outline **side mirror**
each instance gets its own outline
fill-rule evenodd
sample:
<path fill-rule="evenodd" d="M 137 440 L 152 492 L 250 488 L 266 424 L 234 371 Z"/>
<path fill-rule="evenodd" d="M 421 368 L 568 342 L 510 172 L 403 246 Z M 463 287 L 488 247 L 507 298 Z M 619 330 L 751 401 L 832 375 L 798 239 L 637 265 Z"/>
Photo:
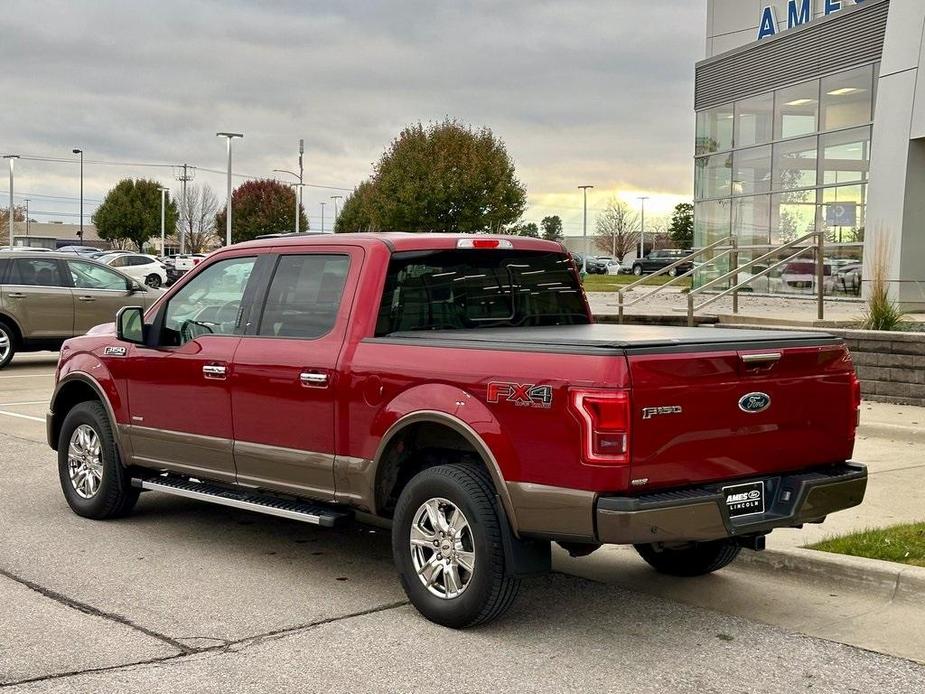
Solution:
<path fill-rule="evenodd" d="M 116 322 L 117 338 L 122 341 L 140 345 L 144 345 L 144 319 L 143 308 L 139 306 L 127 306 L 119 310 L 116 317 Z"/>
<path fill-rule="evenodd" d="M 129 292 L 133 294 L 141 292 L 145 292 L 146 290 L 143 285 L 141 285 L 138 281 L 134 280 L 130 280 L 129 285 Z"/>

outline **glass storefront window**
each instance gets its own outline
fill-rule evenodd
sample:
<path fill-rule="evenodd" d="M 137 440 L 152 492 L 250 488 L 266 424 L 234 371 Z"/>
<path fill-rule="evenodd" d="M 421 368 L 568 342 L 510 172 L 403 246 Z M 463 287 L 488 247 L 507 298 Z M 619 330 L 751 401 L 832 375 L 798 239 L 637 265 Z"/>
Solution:
<path fill-rule="evenodd" d="M 773 148 L 773 190 L 790 190 L 798 188 L 815 186 L 817 177 L 817 137 L 812 137 L 775 144 Z"/>
<path fill-rule="evenodd" d="M 871 123 L 872 110 L 873 66 L 869 65 L 823 78 L 821 84 L 821 130 L 827 131 Z"/>
<path fill-rule="evenodd" d="M 740 245 L 745 246 L 765 245 L 769 244 L 770 220 L 770 196 L 766 195 L 737 198 L 733 200 L 732 225 L 735 230 Z"/>
<path fill-rule="evenodd" d="M 771 196 L 771 236 L 770 241 L 772 245 L 779 245 L 787 243 L 816 230 L 816 221 L 817 209 L 816 200 L 817 194 L 816 190 L 807 190 L 776 194 Z"/>
<path fill-rule="evenodd" d="M 855 129 L 826 134 L 820 137 L 819 154 L 819 182 L 823 185 L 853 183 L 866 181 L 869 173 L 871 127 Z"/>
<path fill-rule="evenodd" d="M 775 94 L 774 133 L 775 139 L 784 139 L 813 133 L 817 131 L 818 102 L 819 94 L 819 80 L 815 80 L 779 90 Z"/>
<path fill-rule="evenodd" d="M 735 148 L 764 144 L 770 142 L 773 136 L 773 106 L 774 100 L 772 92 L 737 102 L 734 109 L 735 119 Z"/>
<path fill-rule="evenodd" d="M 771 146 L 761 146 L 733 152 L 732 189 L 732 195 L 745 195 L 770 191 L 771 177 Z"/>
<path fill-rule="evenodd" d="M 719 200 L 706 202 L 696 203 L 695 212 L 694 245 L 700 247 L 708 245 L 725 237 L 730 234 L 731 213 L 731 200 Z"/>
<path fill-rule="evenodd" d="M 706 110 L 697 113 L 696 126 L 696 138 L 695 155 L 701 155 L 728 150 L 732 148 L 733 134 L 733 105 L 727 105 Z"/>
<path fill-rule="evenodd" d="M 696 199 L 701 199 L 727 196 L 731 194 L 732 166 L 731 162 L 732 154 L 719 154 L 695 159 L 695 193 Z"/>
<path fill-rule="evenodd" d="M 826 232 L 828 241 L 836 243 L 863 243 L 865 226 L 867 185 L 853 185 L 822 189 L 821 194 L 821 217 L 822 229 Z"/>

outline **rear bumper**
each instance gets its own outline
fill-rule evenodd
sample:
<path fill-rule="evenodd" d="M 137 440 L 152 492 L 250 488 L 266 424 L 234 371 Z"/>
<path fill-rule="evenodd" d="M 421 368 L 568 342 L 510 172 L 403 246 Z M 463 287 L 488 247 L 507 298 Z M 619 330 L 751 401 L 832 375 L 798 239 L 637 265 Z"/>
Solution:
<path fill-rule="evenodd" d="M 599 497 L 595 508 L 597 541 L 601 543 L 634 544 L 661 542 L 703 541 L 767 533 L 776 528 L 797 526 L 809 522 L 819 522 L 831 513 L 858 505 L 863 500 L 867 483 L 867 467 L 861 464 L 848 462 L 788 475 L 764 478 L 766 489 L 766 509 L 765 513 L 730 519 L 722 492 L 723 484 L 711 485 L 633 497 Z M 736 480 L 737 485 L 751 480 Z"/>

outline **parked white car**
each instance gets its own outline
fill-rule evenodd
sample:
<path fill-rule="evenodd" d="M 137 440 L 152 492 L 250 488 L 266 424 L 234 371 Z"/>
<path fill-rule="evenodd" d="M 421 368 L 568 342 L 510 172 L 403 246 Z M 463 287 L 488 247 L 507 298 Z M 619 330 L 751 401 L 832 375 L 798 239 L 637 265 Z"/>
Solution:
<path fill-rule="evenodd" d="M 154 256 L 127 252 L 118 254 L 110 254 L 100 257 L 99 261 L 118 269 L 123 273 L 136 280 L 148 286 L 156 289 L 165 285 L 167 281 L 166 267 Z"/>

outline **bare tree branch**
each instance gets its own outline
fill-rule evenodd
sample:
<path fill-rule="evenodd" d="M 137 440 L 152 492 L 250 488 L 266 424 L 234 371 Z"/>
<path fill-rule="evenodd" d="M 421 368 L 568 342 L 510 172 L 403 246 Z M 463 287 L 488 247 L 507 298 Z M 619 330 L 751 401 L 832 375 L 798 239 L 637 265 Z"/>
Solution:
<path fill-rule="evenodd" d="M 218 199 L 211 187 L 206 184 L 187 185 L 185 200 L 177 200 L 179 216 L 177 226 L 177 236 L 182 232 L 186 237 L 187 251 L 191 253 L 200 253 L 210 250 L 216 243 L 218 239 L 215 227 L 215 217 L 219 207 Z"/>
<path fill-rule="evenodd" d="M 613 197 L 596 220 L 596 231 L 594 242 L 597 249 L 612 256 L 622 263 L 625 256 L 636 248 L 640 238 L 640 225 L 638 215 L 632 210 L 628 204 Z"/>

